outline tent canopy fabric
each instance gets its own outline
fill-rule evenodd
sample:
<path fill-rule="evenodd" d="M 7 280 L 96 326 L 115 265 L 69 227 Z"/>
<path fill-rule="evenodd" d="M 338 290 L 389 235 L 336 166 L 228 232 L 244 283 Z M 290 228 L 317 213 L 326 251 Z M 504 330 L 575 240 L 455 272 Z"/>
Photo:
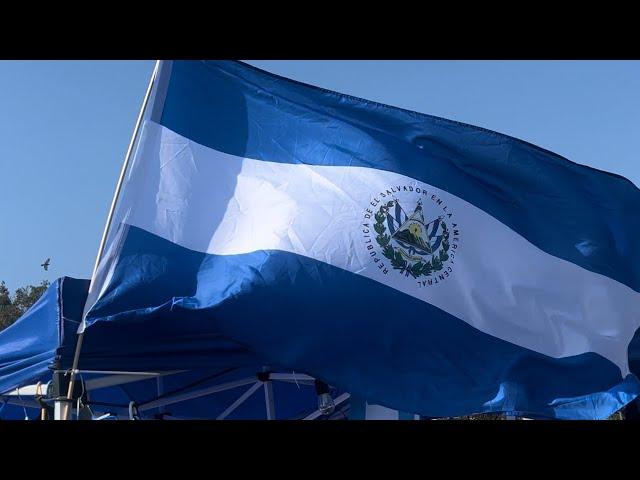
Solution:
<path fill-rule="evenodd" d="M 196 322 L 187 317 L 179 325 L 166 323 L 160 314 L 152 328 L 145 324 L 132 322 L 128 325 L 104 323 L 85 335 L 79 366 L 80 371 L 175 372 L 161 377 L 112 386 L 91 391 L 89 402 L 94 410 L 127 416 L 130 401 L 142 408 L 150 402 L 179 393 L 190 393 L 254 376 L 255 381 L 211 395 L 187 399 L 161 408 L 146 409 L 141 417 L 151 418 L 161 412 L 179 418 L 216 418 L 241 396 L 253 388 L 253 392 L 243 404 L 225 418 L 232 419 L 266 419 L 265 398 L 261 388 L 257 388 L 255 377 L 265 363 L 241 345 L 217 335 L 198 334 Z M 0 333 L 0 394 L 28 385 L 51 380 L 53 369 L 70 369 L 77 341 L 77 332 L 89 286 L 88 280 L 64 277 L 53 282 L 36 304 L 11 326 Z M 298 383 L 271 382 L 276 405 L 276 418 L 302 418 L 317 408 L 317 397 L 313 385 Z M 25 412 L 22 407 L 6 405 L 0 418 L 25 418 Z M 82 382 L 100 377 L 99 373 L 80 373 Z M 37 410 L 27 409 L 27 417 L 37 417 Z"/>
<path fill-rule="evenodd" d="M 151 329 L 147 324 L 132 322 L 126 325 L 102 325 L 85 334 L 79 365 L 80 370 L 161 371 L 206 368 L 235 368 L 263 363 L 244 346 L 214 334 L 203 334 L 198 329 L 197 323 L 187 316 L 178 325 L 165 322 L 164 316 L 158 315 Z M 30 381 L 36 381 L 54 365 L 60 369 L 67 369 L 71 367 L 77 339 L 77 331 L 89 286 L 88 280 L 63 277 L 54 282 L 37 302 L 15 323 L 0 333 L 0 393 Z"/>
<path fill-rule="evenodd" d="M 256 360 L 247 349 L 235 343 L 214 335 L 193 335 L 194 325 L 187 317 L 178 330 L 174 323 L 170 331 L 161 316 L 150 330 L 146 325 L 133 323 L 115 328 L 97 328 L 85 336 L 79 368 L 89 370 L 159 371 L 198 368 L 235 367 L 253 365 Z M 15 323 L 0 333 L 0 392 L 5 392 L 29 382 L 36 382 L 47 377 L 51 367 L 66 369 L 71 367 L 77 339 L 77 331 L 90 281 L 65 277 L 54 281 L 40 299 Z"/>
<path fill-rule="evenodd" d="M 72 330 L 78 309 L 86 297 L 88 282 L 64 277 L 53 282 L 41 297 L 21 318 L 0 333 L 0 394 L 29 383 L 40 381 L 47 381 L 50 376 L 50 370 L 62 345 L 66 326 Z M 63 287 L 65 291 L 65 301 L 63 306 Z"/>

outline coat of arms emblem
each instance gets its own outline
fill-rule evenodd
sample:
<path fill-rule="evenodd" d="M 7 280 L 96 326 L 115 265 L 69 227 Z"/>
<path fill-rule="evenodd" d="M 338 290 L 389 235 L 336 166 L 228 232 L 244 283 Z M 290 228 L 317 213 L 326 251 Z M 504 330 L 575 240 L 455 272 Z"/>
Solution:
<path fill-rule="evenodd" d="M 425 219 L 421 198 L 418 201 L 410 215 L 397 198 L 382 204 L 374 216 L 376 221 L 373 228 L 377 234 L 376 241 L 381 248 L 384 256 L 389 260 L 392 267 L 404 275 L 416 278 L 423 276 L 428 276 L 443 269 L 444 264 L 449 258 L 449 231 L 445 219 L 445 215 L 440 215 L 430 220 Z"/>

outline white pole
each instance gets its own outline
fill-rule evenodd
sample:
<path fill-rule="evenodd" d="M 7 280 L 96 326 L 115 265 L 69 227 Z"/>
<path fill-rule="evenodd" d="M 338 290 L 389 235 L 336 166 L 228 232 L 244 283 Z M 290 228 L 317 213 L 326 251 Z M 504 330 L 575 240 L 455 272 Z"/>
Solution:
<path fill-rule="evenodd" d="M 94 280 L 96 272 L 104 250 L 108 234 L 112 221 L 118 199 L 130 161 L 131 156 L 143 117 L 152 89 L 155 80 L 159 70 L 160 60 L 157 60 L 149 82 L 148 86 L 133 132 L 126 154 L 125 158 L 116 187 L 101 240 L 92 275 L 92 281 Z"/>
<path fill-rule="evenodd" d="M 66 419 L 62 416 L 64 412 L 63 410 L 63 406 L 65 402 L 58 401 L 54 401 L 54 420 L 61 420 Z"/>
<path fill-rule="evenodd" d="M 102 256 L 120 192 L 130 161 L 134 145 L 137 138 L 142 119 L 145 111 L 160 64 L 160 60 L 157 60 L 149 82 L 147 90 L 133 132 L 117 184 L 114 196 L 112 202 L 94 266 L 90 287 L 94 282 L 98 266 Z M 68 420 L 70 416 L 70 401 L 72 396 L 84 334 L 84 330 L 79 333 L 71 372 L 67 397 L 68 401 L 62 406 L 61 419 Z"/>

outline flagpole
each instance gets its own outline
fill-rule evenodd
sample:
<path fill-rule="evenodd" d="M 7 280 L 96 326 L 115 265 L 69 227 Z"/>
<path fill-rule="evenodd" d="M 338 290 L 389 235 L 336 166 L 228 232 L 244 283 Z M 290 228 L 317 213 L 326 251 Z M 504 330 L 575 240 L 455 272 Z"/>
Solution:
<path fill-rule="evenodd" d="M 151 94 L 154 83 L 158 73 L 161 61 L 157 60 L 154 67 L 147 89 L 134 129 L 116 187 L 99 247 L 92 274 L 90 288 L 95 280 L 97 270 L 104 251 L 108 234 L 112 221 L 116 206 L 130 161 L 133 150 L 147 105 Z M 71 404 L 74 386 L 84 335 L 84 329 L 79 333 L 74 355 L 66 400 L 62 406 L 61 419 L 66 420 L 70 419 Z"/>

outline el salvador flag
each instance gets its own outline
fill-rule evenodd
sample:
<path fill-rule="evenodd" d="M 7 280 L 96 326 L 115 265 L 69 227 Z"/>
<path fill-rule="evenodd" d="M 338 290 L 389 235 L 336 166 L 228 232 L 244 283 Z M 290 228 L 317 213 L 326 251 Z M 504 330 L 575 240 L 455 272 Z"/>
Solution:
<path fill-rule="evenodd" d="M 523 141 L 477 127 L 359 99 L 292 81 L 234 61 L 162 61 L 143 123 L 87 305 L 86 332 L 97 322 L 139 322 L 165 316 L 197 318 L 203 334 L 219 335 L 238 341 L 273 363 L 308 373 L 353 394 L 366 403 L 431 417 L 507 411 L 534 417 L 604 419 L 639 395 L 640 383 L 630 370 L 628 348 L 640 324 L 640 215 L 640 190 L 625 178 L 583 166 Z"/>

